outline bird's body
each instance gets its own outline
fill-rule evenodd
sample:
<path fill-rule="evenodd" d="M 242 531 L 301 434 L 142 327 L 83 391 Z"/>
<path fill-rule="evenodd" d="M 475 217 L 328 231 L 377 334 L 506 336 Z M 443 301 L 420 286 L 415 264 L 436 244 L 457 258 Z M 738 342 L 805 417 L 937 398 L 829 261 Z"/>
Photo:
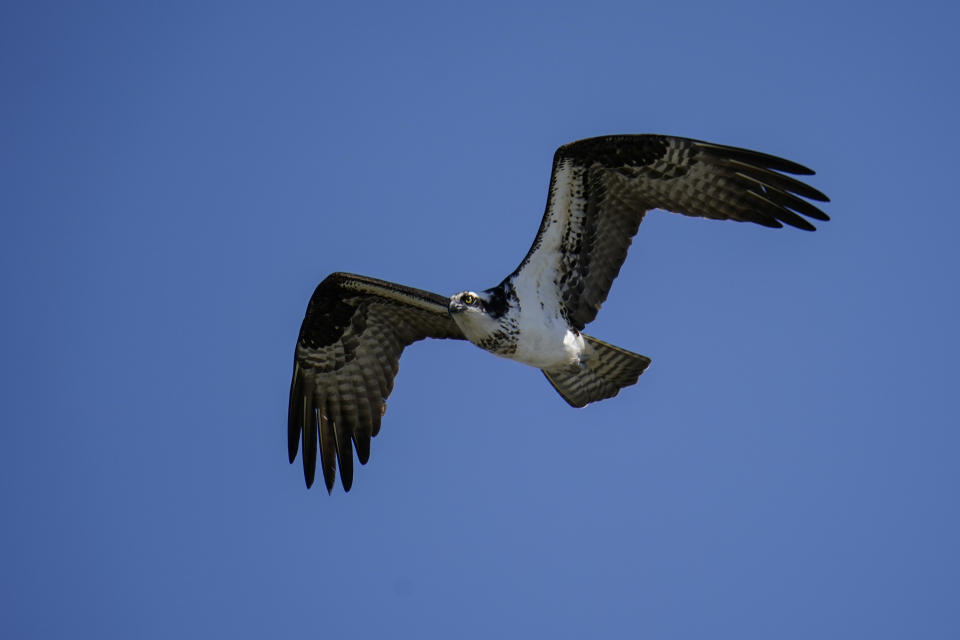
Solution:
<path fill-rule="evenodd" d="M 321 282 L 310 301 L 297 344 L 291 388 L 288 432 L 291 463 L 303 442 L 304 469 L 308 487 L 313 481 L 318 451 L 326 486 L 332 490 L 338 461 L 345 491 L 352 485 L 354 447 L 361 463 L 367 462 L 371 437 L 377 435 L 403 347 L 426 337 L 464 339 L 493 354 L 539 368 L 566 402 L 577 407 L 616 395 L 621 388 L 635 383 L 650 362 L 649 358 L 603 342 L 582 332 L 595 317 L 625 259 L 630 244 L 647 210 L 659 208 L 694 216 L 754 222 L 769 227 L 791 226 L 814 230 L 804 216 L 827 221 L 828 216 L 804 199 L 828 201 L 821 192 L 784 174 L 813 174 L 809 169 L 781 158 L 743 149 L 668 136 L 642 135 L 593 138 L 561 146 L 555 154 L 546 210 L 532 246 L 517 269 L 496 286 L 482 291 L 464 291 L 448 298 L 391 282 L 336 272 Z"/>
<path fill-rule="evenodd" d="M 555 300 L 541 304 L 540 289 L 536 282 L 524 281 L 521 285 L 511 290 L 512 294 L 507 300 L 507 309 L 498 317 L 491 316 L 485 308 L 463 304 L 460 300 L 466 295 L 482 302 L 490 298 L 490 290 L 481 293 L 467 292 L 453 296 L 450 305 L 451 315 L 467 340 L 493 354 L 541 369 L 569 368 L 579 366 L 585 346 L 580 332 L 570 327 Z"/>

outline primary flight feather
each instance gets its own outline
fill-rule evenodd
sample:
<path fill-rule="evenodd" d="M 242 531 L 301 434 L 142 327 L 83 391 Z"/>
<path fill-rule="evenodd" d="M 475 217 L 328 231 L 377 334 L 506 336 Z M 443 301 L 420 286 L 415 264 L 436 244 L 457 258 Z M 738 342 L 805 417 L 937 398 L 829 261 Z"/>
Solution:
<path fill-rule="evenodd" d="M 618 135 L 586 139 L 562 146 L 555 152 L 546 208 L 533 244 L 517 269 L 496 286 L 482 291 L 465 291 L 448 297 L 377 279 L 335 272 L 319 283 L 308 305 L 296 346 L 288 416 L 288 452 L 292 464 L 302 443 L 304 472 L 307 487 L 313 484 L 318 460 L 327 490 L 332 491 L 338 465 L 344 491 L 352 487 L 354 449 L 361 465 L 369 459 L 371 438 L 377 434 L 404 347 L 423 338 L 465 339 L 493 354 L 539 368 L 561 396 L 575 408 L 613 396 L 623 387 L 634 384 L 651 360 L 581 333 L 595 317 L 625 259 L 632 240 L 647 210 L 662 209 L 690 216 L 751 222 L 770 227 L 791 226 L 810 231 L 816 229 L 806 218 L 827 221 L 829 216 L 808 201 L 829 202 L 822 192 L 785 174 L 813 175 L 805 166 L 768 154 L 685 138 L 657 135 Z"/>

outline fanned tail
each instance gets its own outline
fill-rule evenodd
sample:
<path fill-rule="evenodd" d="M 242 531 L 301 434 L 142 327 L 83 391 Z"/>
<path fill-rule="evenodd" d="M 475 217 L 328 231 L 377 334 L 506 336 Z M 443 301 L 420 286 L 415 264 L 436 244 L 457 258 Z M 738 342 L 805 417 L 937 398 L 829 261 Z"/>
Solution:
<path fill-rule="evenodd" d="M 573 407 L 582 407 L 589 403 L 615 396 L 622 388 L 636 383 L 639 377 L 652 361 L 648 357 L 614 346 L 585 334 L 581 334 L 590 347 L 579 369 L 575 370 L 543 370 L 544 375 L 561 396 Z"/>

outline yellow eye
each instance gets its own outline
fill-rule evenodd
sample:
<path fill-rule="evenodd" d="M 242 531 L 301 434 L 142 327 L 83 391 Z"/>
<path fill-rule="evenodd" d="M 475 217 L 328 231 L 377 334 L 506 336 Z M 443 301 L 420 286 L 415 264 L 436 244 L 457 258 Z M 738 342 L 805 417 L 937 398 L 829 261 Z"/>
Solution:
<path fill-rule="evenodd" d="M 463 295 L 461 299 L 464 304 L 468 305 L 472 305 L 476 303 L 478 299 L 473 295 L 468 293 Z"/>

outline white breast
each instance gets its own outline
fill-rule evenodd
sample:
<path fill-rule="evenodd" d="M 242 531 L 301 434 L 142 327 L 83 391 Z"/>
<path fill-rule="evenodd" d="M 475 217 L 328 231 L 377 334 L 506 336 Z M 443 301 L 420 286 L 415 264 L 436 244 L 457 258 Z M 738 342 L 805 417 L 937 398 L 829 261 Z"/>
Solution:
<path fill-rule="evenodd" d="M 541 248 L 523 268 L 514 282 L 514 289 L 520 306 L 519 323 L 520 338 L 517 350 L 510 358 L 543 369 L 553 369 L 579 365 L 580 357 L 584 350 L 584 339 L 576 332 L 571 330 L 561 313 L 561 303 L 557 295 L 554 280 L 556 276 L 556 261 L 548 256 L 559 250 L 561 231 L 559 222 L 554 220 L 541 237 Z"/>
<path fill-rule="evenodd" d="M 520 338 L 516 351 L 509 358 L 538 368 L 551 370 L 578 366 L 585 345 L 582 335 L 571 330 L 561 320 L 545 324 L 541 321 L 534 324 L 521 319 L 520 328 Z"/>

